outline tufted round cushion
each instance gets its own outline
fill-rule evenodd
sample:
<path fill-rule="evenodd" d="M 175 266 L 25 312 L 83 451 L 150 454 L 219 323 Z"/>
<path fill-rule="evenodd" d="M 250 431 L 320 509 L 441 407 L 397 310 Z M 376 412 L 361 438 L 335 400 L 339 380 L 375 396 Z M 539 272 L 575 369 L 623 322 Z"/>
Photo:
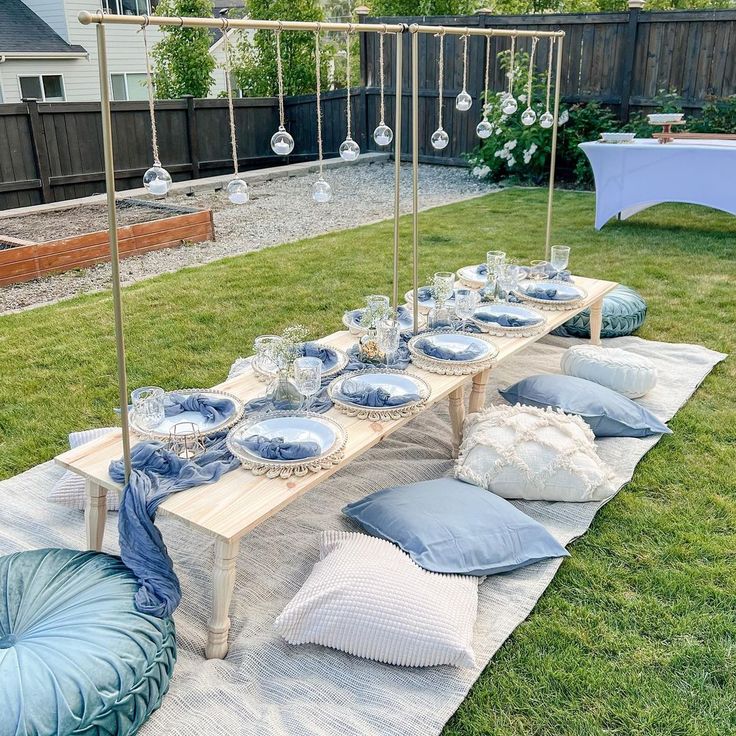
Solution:
<path fill-rule="evenodd" d="M 550 408 L 517 405 L 513 406 L 492 406 L 469 416 L 464 426 L 464 437 L 455 467 L 455 476 L 459 479 L 482 487 L 504 498 L 515 499 L 580 502 L 601 500 L 612 495 L 611 472 L 597 455 L 592 430 L 579 416 L 571 416 Z"/>
<path fill-rule="evenodd" d="M 619 285 L 603 298 L 601 338 L 610 338 L 630 335 L 642 325 L 646 316 L 647 304 L 639 293 L 627 286 Z M 590 337 L 590 309 L 585 309 L 552 332 L 552 334 L 565 337 L 578 337 L 585 338 Z"/>
<path fill-rule="evenodd" d="M 657 373 L 655 365 L 649 359 L 618 348 L 604 348 L 588 345 L 580 345 L 567 348 L 561 359 L 561 371 L 567 375 L 589 380 L 611 389 L 631 399 L 643 396 L 655 386 L 657 381 Z"/>
<path fill-rule="evenodd" d="M 127 736 L 136 733 L 167 692 L 176 657 L 175 631 L 173 619 L 159 619 L 137 612 L 133 602 L 138 583 L 119 558 L 99 553 L 59 549 L 43 549 L 0 557 L 0 736 L 31 734 L 38 736 L 65 736 L 76 734 L 87 736 Z"/>

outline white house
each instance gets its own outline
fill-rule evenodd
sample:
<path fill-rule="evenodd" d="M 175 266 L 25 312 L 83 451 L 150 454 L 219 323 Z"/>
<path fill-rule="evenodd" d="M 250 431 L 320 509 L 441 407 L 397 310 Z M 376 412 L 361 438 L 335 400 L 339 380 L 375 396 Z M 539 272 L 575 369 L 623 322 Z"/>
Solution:
<path fill-rule="evenodd" d="M 95 11 L 97 3 L 90 0 L 0 0 L 0 102 L 18 102 L 24 98 L 34 98 L 44 101 L 97 101 L 100 97 L 95 26 L 83 26 L 77 19 L 82 10 Z M 136 27 L 106 26 L 106 36 L 112 97 L 116 100 L 146 100 L 146 63 L 142 35 Z M 103 0 L 105 11 L 131 15 L 151 14 L 150 0 Z M 219 67 L 224 61 L 221 35 L 213 44 L 212 52 L 218 63 L 210 96 L 216 96 L 225 89 L 224 71 Z M 153 47 L 163 34 L 151 25 L 147 31 L 149 48 Z"/>

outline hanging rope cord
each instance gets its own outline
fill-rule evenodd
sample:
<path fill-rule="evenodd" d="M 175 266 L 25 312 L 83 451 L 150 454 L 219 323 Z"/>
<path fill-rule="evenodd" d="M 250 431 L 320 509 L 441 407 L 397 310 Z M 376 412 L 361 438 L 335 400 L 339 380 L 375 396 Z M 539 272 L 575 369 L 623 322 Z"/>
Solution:
<path fill-rule="evenodd" d="M 146 69 L 148 92 L 149 116 L 150 116 L 152 140 L 152 153 L 154 164 L 160 166 L 156 121 L 155 114 L 154 91 L 154 87 L 146 29 L 150 21 L 146 14 L 144 23 L 141 28 L 143 36 L 144 49 L 146 60 Z"/>
<path fill-rule="evenodd" d="M 230 52 L 228 30 L 229 22 L 224 17 L 223 22 L 223 36 L 225 59 L 226 90 L 228 106 L 231 147 L 234 173 L 237 178 L 239 172 L 238 167 L 237 143 L 231 77 Z"/>
<path fill-rule="evenodd" d="M 385 108 L 384 87 L 385 83 L 384 56 L 384 41 L 385 31 L 381 31 L 379 34 L 379 60 L 380 58 L 379 73 L 380 99 L 380 120 L 379 125 L 385 125 Z"/>
<path fill-rule="evenodd" d="M 438 129 L 443 129 L 443 98 L 444 76 L 444 29 L 438 34 L 440 41 L 438 60 Z"/>
<path fill-rule="evenodd" d="M 527 86 L 527 99 L 526 103 L 528 108 L 531 108 L 532 100 L 532 88 L 534 68 L 534 62 L 536 49 L 539 39 L 533 36 L 532 41 L 529 63 Z"/>
<path fill-rule="evenodd" d="M 277 68 L 278 101 L 279 109 L 279 124 L 280 128 L 285 128 L 284 96 L 283 73 L 281 50 L 281 27 L 275 33 L 276 60 Z"/>
<path fill-rule="evenodd" d="M 549 113 L 549 106 L 551 90 L 552 67 L 553 61 L 553 51 L 556 38 L 552 36 L 549 40 L 548 62 L 547 67 L 546 96 L 545 111 Z"/>
<path fill-rule="evenodd" d="M 351 70 L 351 55 L 350 51 L 351 41 L 351 32 L 352 24 L 349 24 L 350 28 L 346 33 L 346 119 L 347 139 L 351 139 Z"/>
<path fill-rule="evenodd" d="M 462 91 L 467 93 L 467 82 L 468 60 L 468 51 L 469 35 L 467 32 L 463 37 L 463 68 Z"/>
<path fill-rule="evenodd" d="M 490 107 L 489 98 L 489 84 L 490 62 L 491 43 L 492 35 L 486 35 L 486 42 L 485 66 L 484 83 L 484 96 L 483 115 L 483 119 L 487 120 Z"/>
<path fill-rule="evenodd" d="M 513 88 L 515 73 L 515 56 L 516 36 L 512 36 L 511 40 L 510 53 L 510 60 L 508 76 L 509 81 L 508 86 L 508 94 L 513 96 Z"/>
<path fill-rule="evenodd" d="M 319 173 L 320 178 L 322 178 L 323 170 L 323 152 L 322 129 L 321 89 L 321 59 L 320 36 L 320 30 L 314 31 L 315 41 L 315 55 L 316 77 L 316 111 L 317 133 Z"/>

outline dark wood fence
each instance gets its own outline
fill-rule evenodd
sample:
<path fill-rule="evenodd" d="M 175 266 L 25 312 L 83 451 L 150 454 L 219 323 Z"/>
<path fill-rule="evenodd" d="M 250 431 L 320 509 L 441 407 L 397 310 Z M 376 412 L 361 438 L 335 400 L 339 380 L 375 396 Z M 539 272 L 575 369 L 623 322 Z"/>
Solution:
<path fill-rule="evenodd" d="M 25 103 L 0 105 L 0 210 L 80 197 L 105 192 L 100 103 Z M 232 170 L 227 102 L 223 99 L 187 99 L 156 102 L 158 136 L 161 161 L 175 181 L 226 174 Z M 314 159 L 317 151 L 315 95 L 289 98 L 286 103 L 287 126 L 295 137 L 295 154 L 286 158 L 273 156 L 269 140 L 278 127 L 278 105 L 274 98 L 234 100 L 238 146 L 239 167 L 244 170 Z M 112 113 L 117 189 L 141 187 L 141 178 L 151 163 L 151 135 L 147 102 L 113 102 Z M 334 156 L 345 135 L 346 104 L 344 91 L 323 93 L 324 146 L 325 156 Z M 355 121 L 364 121 L 365 95 L 359 92 L 353 99 L 352 111 Z M 362 148 L 366 148 L 365 132 L 357 123 L 355 134 Z"/>
<path fill-rule="evenodd" d="M 648 12 L 632 11 L 619 13 L 501 16 L 483 13 L 465 17 L 393 17 L 389 21 L 465 27 L 494 27 L 565 31 L 561 93 L 566 104 L 595 100 L 608 105 L 625 121 L 633 111 L 653 109 L 659 90 L 676 90 L 687 113 L 698 112 L 711 97 L 724 97 L 736 94 L 736 10 Z M 434 152 L 428 140 L 437 126 L 437 63 L 438 39 L 423 34 L 419 41 L 420 106 L 419 111 L 421 160 L 437 163 L 460 163 L 462 154 L 471 151 L 477 144 L 474 130 L 478 120 L 477 104 L 469 113 L 458 113 L 454 107 L 454 99 L 462 86 L 462 43 L 459 37 L 445 36 L 445 74 L 443 115 L 446 129 L 452 130 L 451 143 L 443 152 Z M 371 33 L 363 37 L 362 60 L 363 84 L 366 91 L 368 123 L 371 131 L 378 114 L 378 38 Z M 484 59 L 484 39 L 470 37 L 468 89 L 476 99 L 483 89 Z M 393 120 L 394 88 L 394 52 L 392 39 L 385 43 L 385 69 L 387 118 Z M 404 36 L 404 91 L 410 89 L 410 39 Z M 503 90 L 505 81 L 501 69 L 494 63 L 490 84 L 494 91 Z M 542 72 L 547 65 L 547 40 L 539 40 L 536 66 Z M 509 49 L 510 39 L 494 38 L 490 52 L 494 61 L 498 52 Z M 519 38 L 518 48 L 528 51 L 531 41 Z M 404 100 L 404 122 L 409 123 L 409 99 Z M 403 154 L 410 153 L 410 137 L 404 136 Z M 387 18 L 365 18 L 367 22 L 389 22 Z"/>

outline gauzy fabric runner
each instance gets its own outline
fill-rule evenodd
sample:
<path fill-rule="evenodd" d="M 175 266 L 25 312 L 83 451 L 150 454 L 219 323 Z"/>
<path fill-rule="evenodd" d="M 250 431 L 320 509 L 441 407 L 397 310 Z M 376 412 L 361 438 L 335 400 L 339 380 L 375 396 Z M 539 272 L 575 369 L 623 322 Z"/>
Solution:
<path fill-rule="evenodd" d="M 233 410 L 234 406 L 231 400 L 225 397 L 221 398 L 199 394 L 183 394 L 171 393 L 166 398 L 165 413 L 168 418 L 189 411 L 201 413 L 211 424 L 218 424 L 228 418 Z"/>
<path fill-rule="evenodd" d="M 136 576 L 141 585 L 136 594 L 135 602 L 138 611 L 161 618 L 170 616 L 177 607 L 181 598 L 179 582 L 161 535 L 154 522 L 158 506 L 171 494 L 199 485 L 214 483 L 225 473 L 239 466 L 241 462 L 227 449 L 224 437 L 218 437 L 207 451 L 195 459 L 187 461 L 166 449 L 162 443 L 153 441 L 138 443 L 131 451 L 132 470 L 128 482 L 123 489 L 119 512 L 119 540 L 121 559 Z M 117 460 L 110 463 L 109 472 L 114 481 L 124 484 L 125 476 L 123 460 Z"/>

